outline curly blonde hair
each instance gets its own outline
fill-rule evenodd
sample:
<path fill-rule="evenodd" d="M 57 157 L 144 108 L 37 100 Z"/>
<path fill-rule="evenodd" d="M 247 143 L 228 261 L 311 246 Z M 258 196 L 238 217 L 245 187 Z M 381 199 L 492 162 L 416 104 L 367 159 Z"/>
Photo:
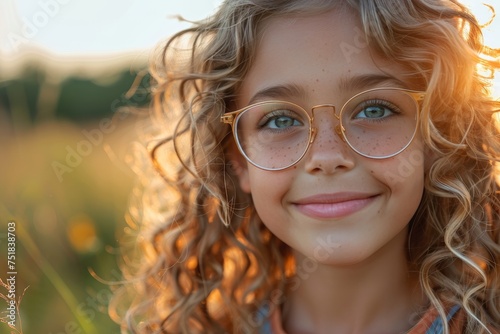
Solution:
<path fill-rule="evenodd" d="M 427 147 L 435 158 L 426 177 L 423 199 L 411 222 L 408 245 L 410 262 L 419 273 L 422 289 L 446 325 L 446 305 L 460 305 L 466 314 L 466 334 L 484 333 L 500 327 L 500 212 L 499 187 L 495 177 L 495 168 L 500 159 L 500 134 L 494 118 L 500 106 L 489 94 L 489 78 L 481 69 L 493 72 L 499 67 L 498 52 L 483 45 L 480 25 L 464 6 L 453 0 L 349 0 L 345 2 L 330 0 L 226 0 L 214 15 L 175 35 L 168 41 L 150 67 L 154 79 L 152 127 L 147 130 L 157 138 L 150 150 L 154 169 L 138 165 L 142 190 L 135 195 L 127 218 L 134 229 L 132 244 L 136 247 L 125 259 L 123 270 L 128 283 L 118 289 L 112 306 L 124 332 L 145 333 L 257 333 L 265 317 L 263 308 L 280 302 L 296 269 L 290 250 L 263 225 L 253 207 L 251 198 L 240 190 L 227 151 L 231 143 L 230 128 L 220 124 L 220 116 L 231 110 L 240 85 L 250 67 L 261 35 L 260 27 L 263 21 L 276 16 L 317 14 L 333 8 L 347 6 L 358 13 L 371 50 L 410 69 L 416 88 L 427 92 L 421 108 L 421 132 Z"/>

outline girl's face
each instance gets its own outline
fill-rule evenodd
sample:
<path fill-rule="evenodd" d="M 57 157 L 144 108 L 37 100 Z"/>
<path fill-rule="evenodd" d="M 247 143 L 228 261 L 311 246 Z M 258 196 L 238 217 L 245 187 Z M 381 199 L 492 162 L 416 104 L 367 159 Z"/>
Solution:
<path fill-rule="evenodd" d="M 407 227 L 421 200 L 424 177 L 424 145 L 418 133 L 408 148 L 393 158 L 371 159 L 355 153 L 334 130 L 338 122 L 330 107 L 320 108 L 314 110 L 314 125 L 317 129 L 316 138 L 304 157 L 295 165 L 280 171 L 265 171 L 250 164 L 241 156 L 237 157 L 239 182 L 244 191 L 251 193 L 257 211 L 264 224 L 279 238 L 295 250 L 322 263 L 334 265 L 346 265 L 360 263 L 378 254 L 395 249 L 402 251 L 407 239 Z M 239 91 L 238 109 L 259 101 L 278 100 L 293 102 L 309 112 L 314 105 L 333 104 L 338 110 L 351 96 L 368 89 L 382 87 L 412 88 L 403 82 L 404 68 L 380 58 L 370 52 L 362 32 L 361 25 L 352 13 L 332 11 L 319 15 L 299 17 L 275 18 L 267 21 L 262 29 L 262 39 L 258 45 L 255 60 Z"/>

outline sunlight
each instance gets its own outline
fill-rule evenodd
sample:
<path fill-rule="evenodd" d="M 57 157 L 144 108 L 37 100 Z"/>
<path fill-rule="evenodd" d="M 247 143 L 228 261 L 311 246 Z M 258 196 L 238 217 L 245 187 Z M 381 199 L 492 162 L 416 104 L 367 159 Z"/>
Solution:
<path fill-rule="evenodd" d="M 500 11 L 500 7 L 497 2 L 490 0 L 483 2 L 475 0 L 461 0 L 471 11 L 477 18 L 480 24 L 487 25 L 483 28 L 484 40 L 486 46 L 495 49 L 500 49 L 500 40 L 498 37 L 500 34 L 500 17 L 496 15 Z M 500 100 L 500 74 L 498 70 L 494 75 L 494 79 L 492 80 L 491 95 Z M 493 6 L 495 12 L 492 12 L 491 6 Z M 496 60 L 500 62 L 500 58 Z M 498 117 L 500 121 L 500 115 Z"/>

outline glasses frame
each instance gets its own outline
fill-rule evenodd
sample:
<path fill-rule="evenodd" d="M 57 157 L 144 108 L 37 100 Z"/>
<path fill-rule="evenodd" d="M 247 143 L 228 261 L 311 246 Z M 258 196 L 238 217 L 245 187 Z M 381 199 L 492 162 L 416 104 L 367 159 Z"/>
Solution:
<path fill-rule="evenodd" d="M 334 104 L 324 104 L 316 105 L 310 108 L 311 113 L 301 106 L 291 102 L 278 100 L 269 100 L 255 103 L 234 111 L 226 113 L 220 118 L 220 122 L 231 125 L 233 136 L 239 151 L 249 163 L 263 170 L 274 171 L 284 170 L 297 164 L 306 154 L 314 141 L 316 137 L 317 130 L 314 126 L 314 110 L 320 108 L 332 108 L 334 116 L 340 122 L 335 127 L 335 131 L 340 138 L 349 146 L 351 150 L 364 157 L 380 160 L 396 156 L 407 148 L 412 142 L 419 127 L 420 111 L 420 103 L 425 97 L 425 92 L 394 87 L 379 87 L 366 90 L 356 94 L 347 100 L 342 106 L 338 115 Z M 342 123 L 342 114 L 346 106 L 353 100 L 363 94 L 381 90 L 391 90 L 400 91 L 410 96 L 414 101 L 417 107 L 416 114 L 416 126 L 411 138 L 405 146 L 393 154 L 377 157 L 370 156 L 359 151 L 350 143 L 346 135 L 346 130 Z M 265 167 L 257 164 L 248 157 L 243 150 L 238 139 L 236 126 L 241 114 L 251 108 L 267 103 L 282 103 L 293 106 L 301 110 L 306 114 L 309 121 L 309 133 L 307 146 L 305 147 L 304 151 L 296 161 L 284 167 L 276 168 Z"/>

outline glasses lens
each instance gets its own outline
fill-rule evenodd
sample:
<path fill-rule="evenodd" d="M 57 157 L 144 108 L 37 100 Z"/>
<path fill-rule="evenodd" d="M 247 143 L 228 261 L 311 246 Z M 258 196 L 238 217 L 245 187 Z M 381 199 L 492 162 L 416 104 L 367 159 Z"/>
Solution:
<path fill-rule="evenodd" d="M 341 122 L 346 140 L 353 149 L 362 155 L 373 158 L 381 158 L 393 156 L 405 149 L 411 142 L 416 132 L 418 107 L 414 98 L 407 92 L 394 89 L 378 89 L 365 92 L 355 96 L 343 106 Z"/>
<path fill-rule="evenodd" d="M 236 136 L 241 150 L 250 162 L 259 167 L 271 170 L 282 169 L 290 166 L 296 163 L 304 154 L 307 148 L 310 134 L 309 118 L 306 112 L 296 105 L 282 102 L 265 102 L 260 104 L 254 105 L 241 113 L 236 121 Z"/>

